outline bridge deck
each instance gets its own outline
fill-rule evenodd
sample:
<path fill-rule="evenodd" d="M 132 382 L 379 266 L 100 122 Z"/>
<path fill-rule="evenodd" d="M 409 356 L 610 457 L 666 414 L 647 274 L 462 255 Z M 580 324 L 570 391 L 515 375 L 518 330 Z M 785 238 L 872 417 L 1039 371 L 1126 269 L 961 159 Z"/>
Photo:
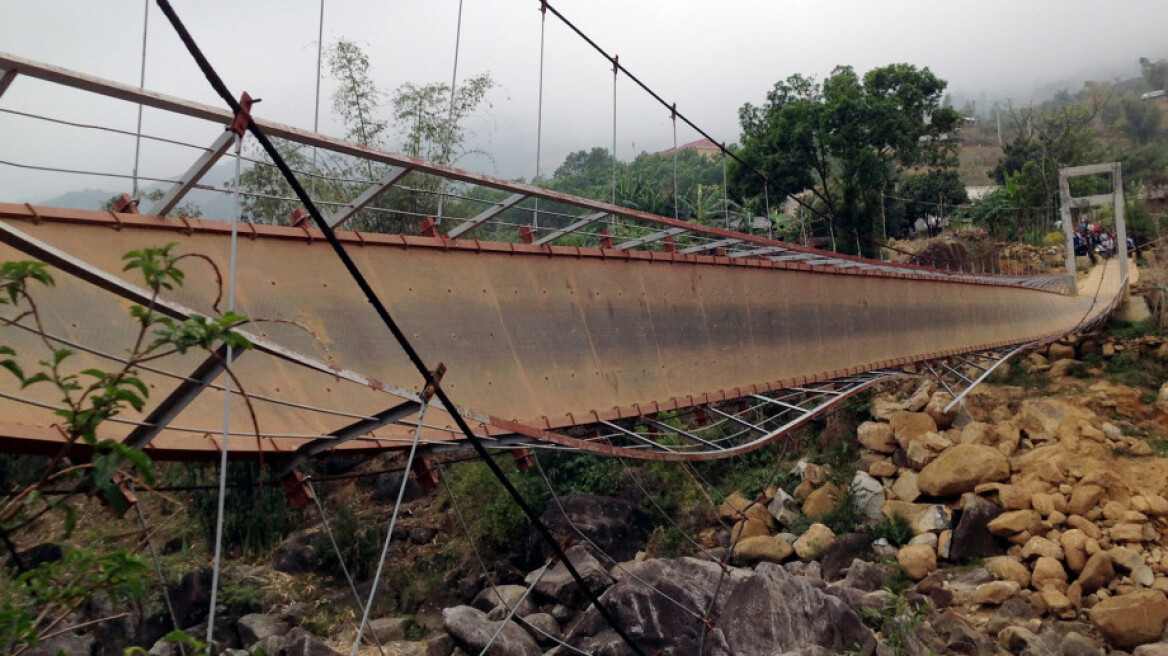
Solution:
<path fill-rule="evenodd" d="M 1076 297 L 1010 284 L 970 282 L 761 259 L 507 244 L 414 237 L 344 233 L 352 255 L 428 363 L 448 366 L 444 386 L 483 435 L 529 434 L 693 406 L 953 354 L 977 351 L 1064 334 L 1107 308 L 1122 286 L 1115 266 L 1100 270 L 1097 288 Z M 288 451 L 401 403 L 418 392 L 417 376 L 319 235 L 310 230 L 244 225 L 239 243 L 238 310 L 258 322 L 243 328 L 267 347 L 243 355 L 234 369 L 254 405 L 261 437 L 240 403 L 231 417 L 232 453 L 241 458 Z M 126 352 L 136 325 L 127 312 L 140 279 L 121 271 L 124 252 L 177 241 L 176 252 L 208 255 L 226 275 L 229 243 L 225 223 L 0 204 L 5 230 L 3 259 L 27 259 L 33 242 L 74 256 L 68 263 L 54 260 L 56 287 L 36 291 L 50 336 L 92 350 L 75 356 L 73 367 L 111 369 Z M 44 452 L 60 442 L 51 409 L 61 401 L 47 384 L 19 390 L 11 377 L 2 377 L 0 434 L 4 450 Z M 218 452 L 223 406 L 222 375 L 153 440 L 149 448 L 156 459 L 211 458 Z M 198 353 L 155 361 L 143 376 L 152 390 L 149 407 L 105 426 L 108 437 L 123 438 L 204 361 Z M 218 290 L 209 265 L 189 258 L 187 284 L 164 298 L 181 311 L 210 313 Z M 385 449 L 410 443 L 416 417 L 411 414 L 337 448 L 348 450 Z M 27 371 L 44 357 L 45 346 L 28 330 L 7 326 L 2 342 L 16 348 Z M 434 443 L 456 439 L 451 418 L 434 408 L 427 413 L 423 441 Z"/>

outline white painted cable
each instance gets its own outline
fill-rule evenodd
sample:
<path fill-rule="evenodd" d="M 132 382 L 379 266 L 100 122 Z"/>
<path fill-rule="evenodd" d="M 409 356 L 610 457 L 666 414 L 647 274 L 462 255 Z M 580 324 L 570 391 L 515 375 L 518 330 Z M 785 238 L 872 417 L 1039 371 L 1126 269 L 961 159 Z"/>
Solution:
<path fill-rule="evenodd" d="M 224 380 L 224 401 L 220 466 L 215 540 L 206 642 L 212 643 L 215 622 L 218 586 L 221 567 L 223 528 L 230 433 L 231 391 L 231 378 L 229 373 Z M 235 295 L 238 231 L 242 208 L 241 196 L 237 192 L 234 197 L 234 211 L 231 226 L 227 311 L 232 312 L 235 308 Z M 234 188 L 238 189 L 241 171 L 242 135 L 235 135 L 235 181 Z M 226 371 L 230 373 L 233 357 L 233 348 L 228 344 L 225 356 Z"/>

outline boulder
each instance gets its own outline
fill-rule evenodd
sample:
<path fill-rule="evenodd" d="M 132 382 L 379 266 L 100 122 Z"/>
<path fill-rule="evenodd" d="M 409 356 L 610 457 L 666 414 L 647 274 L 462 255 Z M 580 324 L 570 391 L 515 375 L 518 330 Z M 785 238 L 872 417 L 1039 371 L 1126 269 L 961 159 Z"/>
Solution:
<path fill-rule="evenodd" d="M 1077 614 L 1073 605 L 1063 592 L 1052 586 L 1047 586 L 1038 591 L 1040 602 L 1045 607 L 1048 614 L 1057 618 L 1064 619 L 1073 619 Z"/>
<path fill-rule="evenodd" d="M 474 598 L 471 605 L 489 615 L 499 607 L 508 612 L 512 609 L 516 608 L 516 604 L 520 604 L 515 614 L 519 617 L 524 617 L 536 611 L 536 607 L 529 594 L 525 597 L 528 588 L 518 585 L 498 585 L 485 587 Z"/>
<path fill-rule="evenodd" d="M 1042 556 L 1035 561 L 1031 576 L 1031 585 L 1036 590 L 1041 590 L 1045 587 L 1050 586 L 1062 591 L 1067 591 L 1067 575 L 1060 561 L 1050 557 Z"/>
<path fill-rule="evenodd" d="M 1014 558 L 1007 556 L 1000 556 L 991 558 L 986 561 L 986 569 L 999 579 L 1018 583 L 1020 587 L 1029 586 L 1031 577 L 1030 572 L 1023 564 Z"/>
<path fill-rule="evenodd" d="M 750 570 L 731 568 L 727 575 L 718 563 L 689 558 L 659 559 L 646 560 L 629 565 L 629 572 L 636 576 L 625 576 L 602 595 L 602 602 L 620 626 L 628 628 L 636 627 L 634 634 L 639 645 L 645 653 L 651 654 L 657 650 L 670 654 L 698 654 L 702 637 L 706 636 L 707 649 L 713 649 L 715 643 L 725 644 L 726 625 L 719 620 L 720 632 L 712 633 L 688 613 L 680 612 L 674 602 L 666 599 L 664 594 L 688 609 L 709 609 L 714 617 L 727 618 L 722 610 L 731 594 L 751 574 Z M 594 608 L 590 607 L 581 617 L 565 640 L 572 647 L 592 654 L 628 654 L 628 649 Z M 763 563 L 758 566 L 759 570 L 779 566 Z"/>
<path fill-rule="evenodd" d="M 884 489 L 881 483 L 865 472 L 857 471 L 852 481 L 850 489 L 856 504 L 868 521 L 879 521 L 882 516 L 881 508 L 885 500 L 884 495 Z"/>
<path fill-rule="evenodd" d="M 519 622 L 541 646 L 550 647 L 563 636 L 558 622 L 550 613 L 533 613 Z"/>
<path fill-rule="evenodd" d="M 741 540 L 733 546 L 733 556 L 736 562 L 747 564 L 754 564 L 760 562 L 767 562 L 780 563 L 793 555 L 795 550 L 789 543 L 776 536 L 756 536 Z"/>
<path fill-rule="evenodd" d="M 907 545 L 898 550 L 897 561 L 906 576 L 915 581 L 921 580 L 928 574 L 937 568 L 937 556 L 934 548 L 923 545 Z"/>
<path fill-rule="evenodd" d="M 584 536 L 586 540 L 575 540 L 583 543 L 595 557 L 603 559 L 608 557 L 597 552 L 590 542 L 594 544 L 605 554 L 621 562 L 632 559 L 647 540 L 653 525 L 648 516 L 638 508 L 635 503 L 613 497 L 582 494 L 559 496 L 558 503 L 550 501 L 540 518 L 554 535 Z M 774 523 L 764 506 L 756 504 L 759 513 L 758 517 Z M 551 553 L 545 550 L 543 555 L 548 557 Z"/>
<path fill-rule="evenodd" d="M 798 515 L 800 507 L 793 497 L 781 488 L 777 488 L 774 495 L 767 506 L 767 510 L 778 522 L 784 526 L 789 526 L 795 519 Z"/>
<path fill-rule="evenodd" d="M 925 413 L 917 412 L 900 411 L 892 413 L 889 419 L 889 424 L 893 432 L 894 437 L 901 448 L 907 450 L 910 443 L 923 440 L 925 435 L 929 433 L 936 433 L 938 428 L 933 418 Z"/>
<path fill-rule="evenodd" d="M 1001 481 L 1009 478 L 1011 471 L 1009 461 L 1003 453 L 995 448 L 976 444 L 959 444 L 947 450 L 922 470 L 917 480 L 917 484 L 922 493 L 934 496 L 949 496 L 971 491 L 978 485 L 982 483 Z"/>
<path fill-rule="evenodd" d="M 270 636 L 285 636 L 289 630 L 288 624 L 269 615 L 261 614 L 248 614 L 239 618 L 236 627 L 243 648 L 249 648 L 253 645 Z"/>
<path fill-rule="evenodd" d="M 730 540 L 731 544 L 752 537 L 765 536 L 769 536 L 771 532 L 765 523 L 752 519 L 746 519 L 735 524 L 730 534 Z"/>
<path fill-rule="evenodd" d="M 1168 620 L 1168 600 L 1163 593 L 1157 590 L 1143 590 L 1111 597 L 1100 602 L 1090 609 L 1089 616 L 1100 632 L 1109 642 L 1121 647 L 1132 647 L 1158 641 Z"/>
<path fill-rule="evenodd" d="M 942 390 L 935 391 L 924 409 L 924 413 L 930 416 L 941 431 L 950 427 L 957 415 L 958 406 L 946 413 L 945 408 L 953 401 L 953 396 L 949 393 Z"/>
<path fill-rule="evenodd" d="M 872 540 L 871 536 L 865 533 L 848 533 L 836 537 L 823 554 L 821 561 L 821 572 L 825 581 L 833 581 L 841 577 L 854 560 L 861 557 L 869 550 Z"/>
<path fill-rule="evenodd" d="M 274 548 L 272 558 L 272 565 L 276 571 L 294 574 L 312 572 L 317 568 L 313 556 L 313 542 L 321 529 L 317 528 L 308 529 L 295 531 Z"/>
<path fill-rule="evenodd" d="M 1021 588 L 1018 582 L 1010 580 L 1000 580 L 979 585 L 974 589 L 970 599 L 972 603 L 983 605 L 999 605 L 1009 598 L 1019 593 Z"/>
<path fill-rule="evenodd" d="M 847 587 L 865 592 L 873 592 L 881 590 L 890 575 L 889 567 L 872 563 L 862 560 L 855 560 L 849 568 L 846 575 L 841 584 Z"/>
<path fill-rule="evenodd" d="M 882 514 L 890 519 L 898 515 L 908 520 L 916 534 L 941 531 L 950 528 L 952 524 L 952 512 L 943 505 L 935 504 L 917 504 L 900 501 L 886 501 L 882 507 Z"/>
<path fill-rule="evenodd" d="M 468 606 L 453 607 L 442 610 L 442 619 L 443 627 L 452 638 L 457 646 L 467 653 L 478 654 L 486 647 L 492 636 L 500 626 L 501 622 L 491 621 L 481 610 Z M 495 656 L 541 656 L 543 651 L 529 633 L 514 622 L 507 622 L 486 653 Z"/>
<path fill-rule="evenodd" d="M 581 589 L 562 562 L 558 562 L 540 576 L 538 571 L 531 572 L 525 581 L 526 585 L 533 586 L 535 594 L 572 607 L 581 607 L 588 601 Z M 569 548 L 564 554 L 591 590 L 598 595 L 614 581 L 593 555 L 578 544 Z"/>
<path fill-rule="evenodd" d="M 171 603 L 181 628 L 187 628 L 198 624 L 207 618 L 211 595 L 212 573 L 209 568 L 198 568 L 183 576 L 177 588 L 171 589 L 169 593 Z"/>
<path fill-rule="evenodd" d="M 1042 556 L 1050 557 L 1056 560 L 1062 560 L 1064 557 L 1064 551 L 1060 545 L 1046 538 L 1039 536 L 1033 536 L 1024 544 L 1022 552 L 1022 557 L 1027 559 Z"/>
<path fill-rule="evenodd" d="M 891 454 L 899 448 L 899 444 L 894 437 L 891 426 L 882 422 L 865 421 L 857 428 L 857 440 L 865 447 L 875 452 Z"/>
<path fill-rule="evenodd" d="M 1073 346 L 1056 342 L 1050 345 L 1048 352 L 1048 360 L 1052 363 L 1059 360 L 1073 360 L 1075 357 L 1075 350 Z"/>
<path fill-rule="evenodd" d="M 1097 485 L 1080 485 L 1073 490 L 1071 498 L 1068 505 L 1068 514 L 1075 515 L 1086 516 L 1097 504 L 1103 496 L 1104 492 L 1103 488 Z"/>
<path fill-rule="evenodd" d="M 273 654 L 303 656 L 341 656 L 338 652 L 334 650 L 321 638 L 312 634 L 301 628 L 297 627 L 290 630 L 284 636 L 270 636 L 259 642 L 253 649 L 253 654 L 262 648 L 267 654 Z"/>
<path fill-rule="evenodd" d="M 385 617 L 372 620 L 368 623 L 366 630 L 367 634 L 375 637 L 378 642 L 385 643 L 405 640 L 406 632 L 414 619 L 407 617 Z"/>
<path fill-rule="evenodd" d="M 1005 511 L 987 524 L 988 530 L 994 535 L 1006 537 L 1026 531 L 1034 531 L 1041 523 L 1042 519 L 1039 513 L 1032 510 Z"/>
<path fill-rule="evenodd" d="M 888 460 L 877 460 L 870 463 L 867 470 L 870 476 L 881 478 L 891 478 L 897 475 L 898 468 L 894 463 Z"/>
<path fill-rule="evenodd" d="M 1088 559 L 1081 572 L 1078 581 L 1081 586 L 1083 594 L 1089 594 L 1107 586 L 1115 577 L 1115 570 L 1111 559 L 1105 552 L 1097 552 Z"/>
<path fill-rule="evenodd" d="M 893 484 L 891 489 L 898 499 L 905 502 L 915 502 L 920 495 L 920 491 L 917 483 L 918 477 L 917 472 L 909 470 L 901 474 Z"/>
<path fill-rule="evenodd" d="M 794 550 L 802 560 L 812 560 L 825 553 L 834 541 L 836 536 L 828 527 L 820 523 L 813 523 L 803 535 L 798 538 L 794 544 Z"/>
<path fill-rule="evenodd" d="M 803 503 L 802 512 L 808 517 L 819 517 L 827 514 L 834 510 L 838 501 L 844 490 L 840 487 L 833 484 L 826 484 L 810 493 Z"/>
<path fill-rule="evenodd" d="M 716 656 L 770 656 L 817 645 L 835 654 L 850 650 L 863 655 L 870 655 L 876 647 L 876 640 L 853 610 L 840 600 L 819 590 L 803 577 L 790 575 L 777 565 L 764 563 L 749 577 L 736 586 L 718 617 L 724 643 L 715 642 L 710 653 Z M 691 651 L 676 650 L 668 653 L 681 654 L 699 653 L 695 648 Z"/>
<path fill-rule="evenodd" d="M 1059 539 L 1065 556 L 1065 560 L 1069 569 L 1076 573 L 1082 572 L 1088 559 L 1087 544 L 1090 539 L 1081 529 L 1071 529 L 1063 532 Z"/>
<path fill-rule="evenodd" d="M 1136 647 L 1132 652 L 1132 656 L 1168 656 L 1168 642 L 1160 642 L 1147 644 Z"/>
<path fill-rule="evenodd" d="M 1002 514 L 1002 509 L 997 505 L 978 497 L 967 497 L 967 501 L 953 534 L 949 557 L 956 562 L 974 558 L 988 558 L 1002 554 L 1002 548 L 988 529 L 988 524 Z"/>

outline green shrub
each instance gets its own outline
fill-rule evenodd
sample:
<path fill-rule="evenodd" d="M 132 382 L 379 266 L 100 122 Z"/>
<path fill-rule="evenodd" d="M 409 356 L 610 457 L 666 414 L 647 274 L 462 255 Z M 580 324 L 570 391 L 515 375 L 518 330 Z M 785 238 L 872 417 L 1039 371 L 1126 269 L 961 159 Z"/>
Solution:
<path fill-rule="evenodd" d="M 301 514 L 290 506 L 279 484 L 270 479 L 270 470 L 261 471 L 258 463 L 244 462 L 230 462 L 227 469 L 227 489 L 224 501 L 223 532 L 224 544 L 240 547 L 244 553 L 253 555 L 265 552 L 289 535 L 299 524 Z M 200 526 L 209 548 L 213 548 L 215 538 L 218 490 L 196 490 L 191 493 L 189 506 Z M 188 465 L 182 468 L 172 468 L 177 485 L 215 485 L 218 481 L 216 468 L 197 465 Z"/>
<path fill-rule="evenodd" d="M 899 513 L 894 513 L 892 517 L 885 517 L 871 529 L 872 539 L 886 539 L 890 545 L 901 546 L 907 544 L 914 536 L 914 531 L 910 521 Z"/>
<path fill-rule="evenodd" d="M 530 528 L 530 522 L 496 478 L 485 463 L 478 461 L 460 463 L 446 470 L 447 479 L 463 511 L 472 537 L 479 546 L 495 554 L 505 551 L 526 535 Z M 533 468 L 521 473 L 512 467 L 505 474 L 528 503 L 539 513 L 551 496 L 537 470 Z"/>
<path fill-rule="evenodd" d="M 324 530 L 314 537 L 312 545 L 312 558 L 318 570 L 343 580 L 343 571 L 337 555 L 338 549 L 345 566 L 356 581 L 368 580 L 374 573 L 380 554 L 380 545 L 384 537 L 381 527 L 374 523 L 363 522 L 349 507 L 341 506 L 331 521 L 330 526 L 337 544 L 336 551 Z"/>

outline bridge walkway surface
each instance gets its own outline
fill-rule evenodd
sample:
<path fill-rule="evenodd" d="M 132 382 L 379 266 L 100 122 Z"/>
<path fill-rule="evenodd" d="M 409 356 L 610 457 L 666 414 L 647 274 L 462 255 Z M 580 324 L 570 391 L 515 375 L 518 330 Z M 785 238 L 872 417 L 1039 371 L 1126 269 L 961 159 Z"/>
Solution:
<path fill-rule="evenodd" d="M 356 262 L 427 361 L 448 367 L 442 384 L 478 432 L 503 446 L 541 443 L 602 452 L 611 450 L 573 429 L 762 395 L 949 356 L 1059 338 L 1108 313 L 1125 288 L 1116 261 L 1093 269 L 1073 296 L 1007 282 L 951 279 L 792 262 L 595 248 L 560 247 L 340 232 Z M 231 413 L 231 457 L 251 458 L 315 447 L 353 453 L 407 447 L 413 440 L 419 396 L 416 375 L 320 236 L 311 229 L 244 225 L 238 244 L 237 308 L 253 322 L 241 328 L 257 347 L 241 354 L 233 368 L 256 413 Z M 230 224 L 224 222 L 0 204 L 3 260 L 36 258 L 52 263 L 56 286 L 34 292 L 53 343 L 79 351 L 71 366 L 109 368 L 125 355 L 136 327 L 128 307 L 148 301 L 140 280 L 122 270 L 125 252 L 175 242 L 175 253 L 201 253 L 227 272 Z M 205 360 L 193 352 L 152 362 L 142 376 L 152 391 L 148 406 L 102 426 L 108 438 L 129 439 L 149 432 L 148 449 L 155 459 L 212 459 L 219 454 L 225 373 L 215 372 L 183 403 L 173 402 Z M 2 447 L 8 451 L 44 453 L 60 447 L 53 412 L 61 400 L 47 384 L 20 390 L 12 377 L 0 378 Z M 186 259 L 187 283 L 162 297 L 159 309 L 177 317 L 211 313 L 221 289 L 207 263 Z M 47 351 L 26 320 L 4 329 L 5 343 L 15 348 L 28 369 Z M 438 448 L 461 440 L 449 416 L 436 407 L 426 415 L 422 444 Z M 682 458 L 684 454 L 616 448 L 622 455 Z M 173 415 L 164 425 L 157 414 L 167 402 Z"/>

